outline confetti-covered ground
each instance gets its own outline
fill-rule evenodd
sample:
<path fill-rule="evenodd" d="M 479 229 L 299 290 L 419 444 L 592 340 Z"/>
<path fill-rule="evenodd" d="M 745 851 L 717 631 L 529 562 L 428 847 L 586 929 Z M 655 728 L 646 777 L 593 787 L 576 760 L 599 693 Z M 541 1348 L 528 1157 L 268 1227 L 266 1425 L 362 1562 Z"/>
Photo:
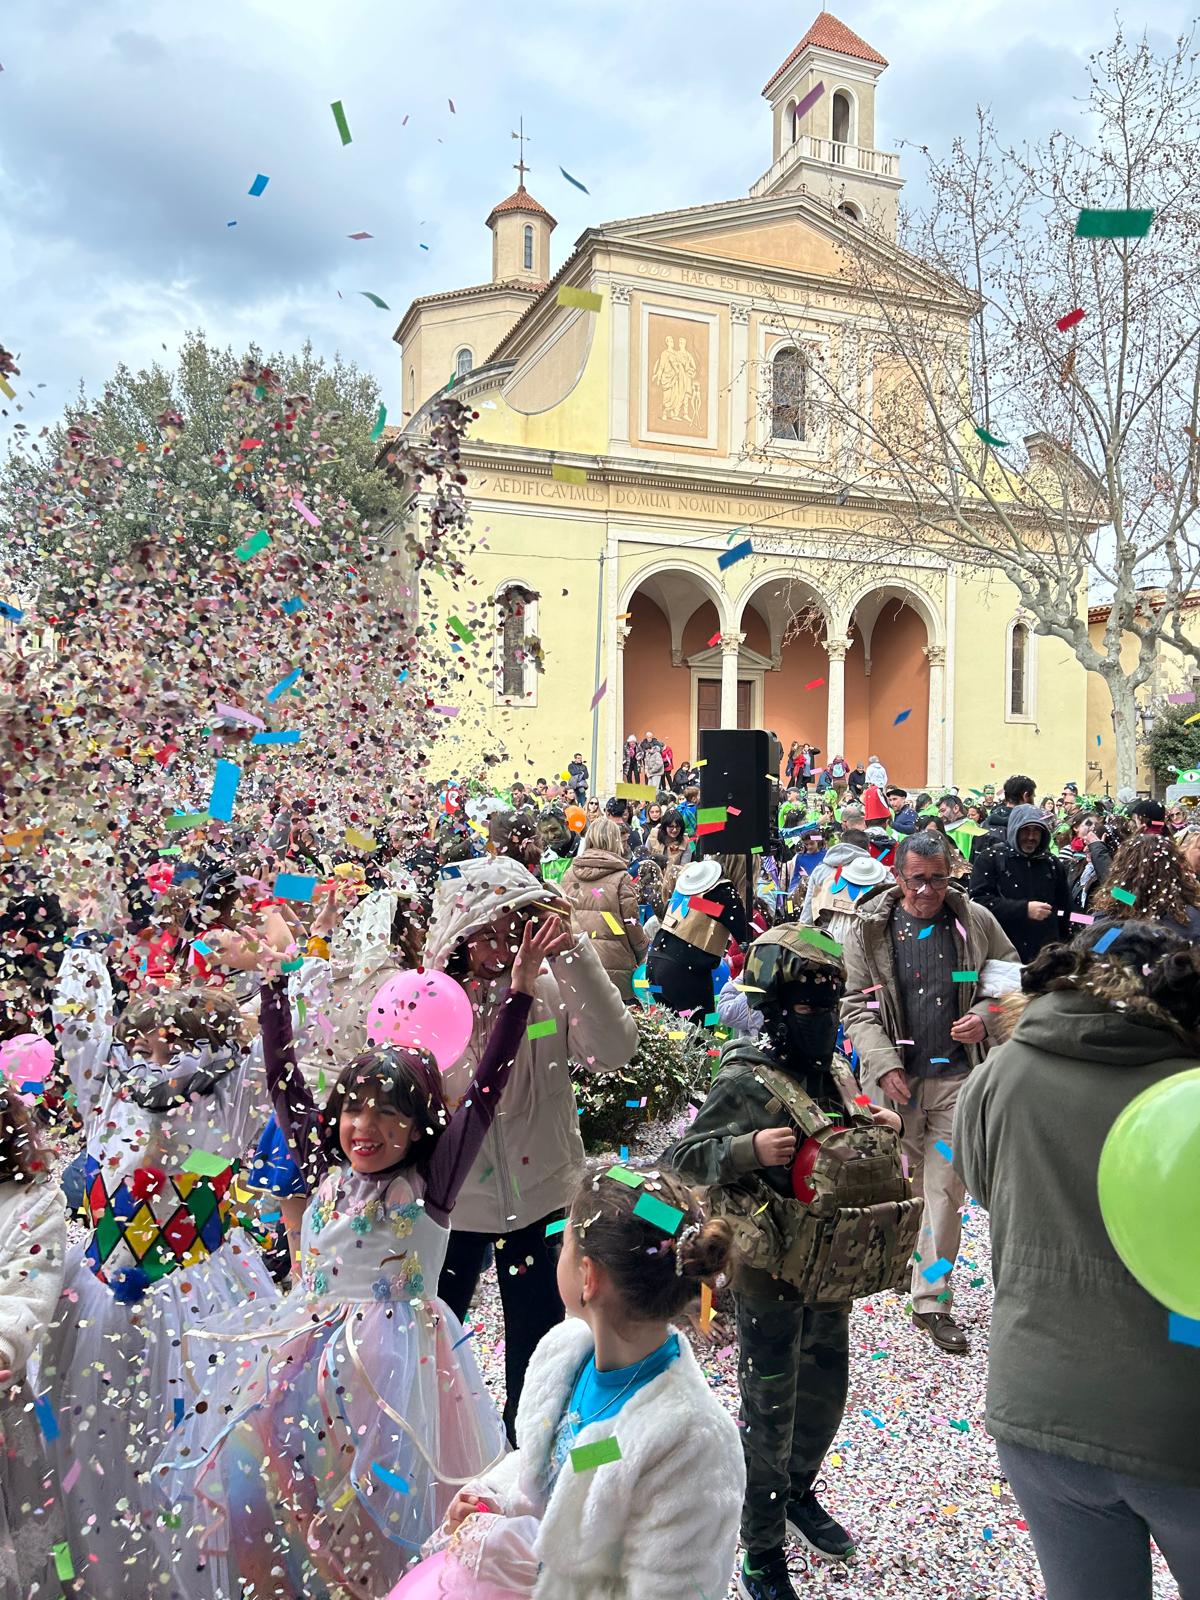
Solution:
<path fill-rule="evenodd" d="M 986 1212 L 968 1205 L 956 1273 L 955 1310 L 971 1337 L 971 1354 L 964 1359 L 944 1355 L 911 1326 L 906 1298 L 893 1293 L 857 1304 L 852 1317 L 850 1391 L 842 1428 L 827 1459 L 820 1496 L 824 1504 L 857 1537 L 859 1554 L 852 1564 L 805 1564 L 798 1550 L 792 1549 L 792 1572 L 798 1594 L 861 1600 L 1045 1600 L 1031 1541 L 983 1424 L 990 1308 L 990 1244 Z M 482 1277 L 470 1321 L 481 1328 L 474 1342 L 485 1379 L 499 1406 L 503 1398 L 503 1322 L 494 1267 Z M 714 1390 L 735 1417 L 738 1410 L 736 1355 L 727 1323 L 718 1318 L 711 1342 L 693 1335 L 693 1346 Z M 1178 1591 L 1156 1552 L 1154 1600 L 1177 1600 Z M 649 1130 L 632 1163 L 641 1166 L 671 1141 Z M 69 1140 L 55 1165 L 60 1168 L 73 1150 Z"/>
<path fill-rule="evenodd" d="M 836 1595 L 842 1600 L 1043 1600 L 1044 1592 L 1029 1534 L 1021 1528 L 1021 1511 L 999 1470 L 994 1449 L 983 1425 L 990 1301 L 990 1249 L 986 1214 L 971 1205 L 964 1216 L 963 1242 L 956 1271 L 955 1310 L 972 1340 L 968 1358 L 945 1356 L 912 1327 L 905 1297 L 891 1294 L 857 1304 L 852 1318 L 850 1392 L 842 1428 L 827 1459 L 820 1499 L 858 1539 L 858 1558 L 850 1565 L 817 1563 L 809 1573 L 795 1549 L 791 1572 L 801 1595 Z M 494 1271 L 479 1285 L 474 1320 L 484 1326 L 475 1343 L 486 1379 L 496 1396 L 503 1395 L 502 1319 Z M 737 1416 L 736 1352 L 728 1332 L 719 1333 L 709 1345 L 694 1337 L 695 1352 L 723 1404 Z M 1155 1600 L 1174 1600 L 1177 1590 L 1158 1562 Z M 668 1142 L 646 1140 L 646 1154 Z"/>

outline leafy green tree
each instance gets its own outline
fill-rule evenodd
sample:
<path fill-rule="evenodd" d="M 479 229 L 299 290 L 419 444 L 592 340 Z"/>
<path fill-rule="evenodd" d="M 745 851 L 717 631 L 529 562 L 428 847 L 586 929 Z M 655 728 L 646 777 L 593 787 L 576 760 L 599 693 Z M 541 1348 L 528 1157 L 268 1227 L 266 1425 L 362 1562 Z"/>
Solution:
<path fill-rule="evenodd" d="M 381 398 L 375 379 L 338 355 L 329 362 L 306 343 L 297 355 L 265 354 L 252 344 L 243 355 L 209 344 L 202 331 L 187 334 L 173 369 L 158 363 L 135 372 L 122 363 L 94 401 L 82 386 L 61 420 L 36 439 L 18 427 L 0 471 L 0 507 L 24 500 L 55 502 L 57 520 L 44 521 L 33 544 L 13 536 L 5 565 L 10 583 L 23 591 L 52 582 L 62 590 L 65 557 L 84 537 L 95 552 L 119 561 L 145 537 L 158 535 L 161 509 L 185 499 L 187 514 L 182 533 L 185 549 L 200 548 L 238 522 L 238 506 L 263 502 L 265 477 L 283 473 L 301 497 L 319 480 L 323 496 L 346 502 L 364 528 L 381 528 L 399 519 L 404 502 L 400 484 L 374 467 L 379 445 L 372 437 Z M 82 429 L 87 433 L 90 455 L 107 461 L 122 491 L 105 499 L 84 479 L 76 481 L 76 505 L 63 497 L 62 465 Z M 244 372 L 267 369 L 275 380 L 261 397 L 268 403 L 256 420 L 259 442 L 230 440 L 230 400 Z M 301 437 L 315 416 L 320 419 L 320 441 Z M 10 513 L 13 525 L 26 520 Z"/>
<path fill-rule="evenodd" d="M 1146 746 L 1146 758 L 1158 785 L 1164 788 L 1175 781 L 1177 772 L 1185 772 L 1200 768 L 1200 722 L 1187 725 L 1189 717 L 1194 716 L 1197 708 L 1193 705 L 1164 708 L 1156 718 Z"/>

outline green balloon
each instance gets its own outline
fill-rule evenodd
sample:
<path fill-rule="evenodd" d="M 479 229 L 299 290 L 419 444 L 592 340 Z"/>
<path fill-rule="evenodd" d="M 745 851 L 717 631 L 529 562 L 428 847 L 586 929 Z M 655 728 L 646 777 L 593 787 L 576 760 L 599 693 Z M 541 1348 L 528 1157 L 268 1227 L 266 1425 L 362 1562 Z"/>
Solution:
<path fill-rule="evenodd" d="M 1125 1266 L 1143 1288 L 1172 1311 L 1190 1319 L 1200 1319 L 1200 1067 L 1170 1077 L 1144 1091 L 1119 1114 L 1104 1143 L 1098 1169 L 1098 1189 L 1101 1212 L 1111 1242 Z"/>

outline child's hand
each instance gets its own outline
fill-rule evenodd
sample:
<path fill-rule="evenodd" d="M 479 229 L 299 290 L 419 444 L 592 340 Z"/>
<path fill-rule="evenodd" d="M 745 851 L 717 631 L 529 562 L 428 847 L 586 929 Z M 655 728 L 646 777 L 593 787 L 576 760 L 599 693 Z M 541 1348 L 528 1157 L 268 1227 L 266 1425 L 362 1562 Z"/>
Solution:
<path fill-rule="evenodd" d="M 532 921 L 526 922 L 520 948 L 513 966 L 510 987 L 511 991 L 533 996 L 536 979 L 543 961 L 548 960 L 570 947 L 573 942 L 572 933 L 559 916 L 553 915 L 536 924 Z"/>
<path fill-rule="evenodd" d="M 795 1129 L 788 1127 L 758 1131 L 754 1136 L 753 1143 L 754 1152 L 761 1166 L 765 1167 L 788 1166 L 795 1156 L 797 1143 Z"/>
<path fill-rule="evenodd" d="M 899 1133 L 903 1131 L 903 1120 L 899 1114 L 888 1108 L 873 1103 L 867 1108 L 875 1125 L 885 1127 Z"/>
<path fill-rule="evenodd" d="M 481 1510 L 498 1513 L 500 1508 L 482 1497 L 476 1492 L 462 1490 L 455 1497 L 450 1506 L 445 1519 L 445 1528 L 448 1533 L 454 1533 L 468 1516 Z"/>
<path fill-rule="evenodd" d="M 326 894 L 321 908 L 313 920 L 310 930 L 311 936 L 327 939 L 330 933 L 336 928 L 340 914 L 337 905 L 338 884 L 333 883 Z"/>

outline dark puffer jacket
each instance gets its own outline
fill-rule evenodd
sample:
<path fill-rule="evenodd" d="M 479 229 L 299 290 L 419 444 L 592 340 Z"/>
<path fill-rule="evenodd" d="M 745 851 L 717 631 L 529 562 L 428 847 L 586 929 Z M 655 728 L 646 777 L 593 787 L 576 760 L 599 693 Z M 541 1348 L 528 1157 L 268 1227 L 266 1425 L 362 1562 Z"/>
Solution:
<path fill-rule="evenodd" d="M 1007 843 L 975 856 L 970 885 L 971 899 L 991 910 L 1017 950 L 1023 963 L 1027 963 L 1046 945 L 1070 938 L 1071 899 L 1067 873 L 1063 864 L 1049 853 L 1050 830 L 1044 814 L 1035 806 L 1021 804 L 1011 809 L 1007 827 Z M 1020 828 L 1034 825 L 1041 829 L 1041 841 L 1036 852 L 1028 856 L 1019 850 L 1017 841 Z M 1028 904 L 1041 901 L 1052 905 L 1053 913 L 1041 922 L 1029 917 Z"/>

